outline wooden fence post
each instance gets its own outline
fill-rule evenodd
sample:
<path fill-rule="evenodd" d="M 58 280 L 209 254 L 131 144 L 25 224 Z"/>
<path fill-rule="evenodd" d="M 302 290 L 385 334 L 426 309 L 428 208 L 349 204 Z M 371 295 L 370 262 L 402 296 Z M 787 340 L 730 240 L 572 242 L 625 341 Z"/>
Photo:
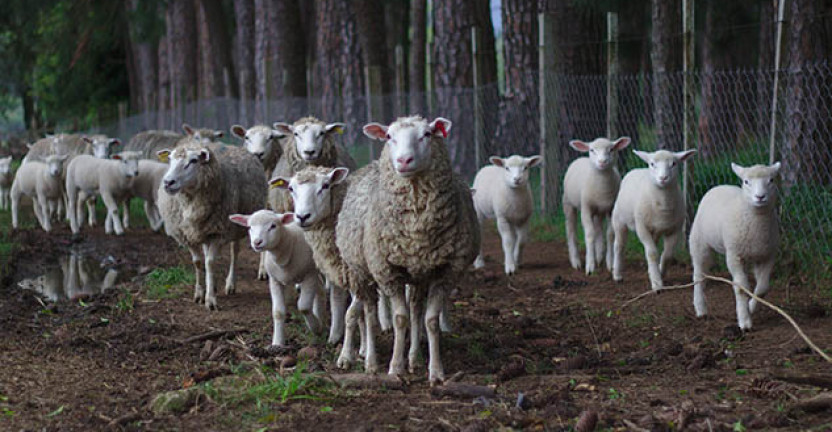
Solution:
<path fill-rule="evenodd" d="M 480 88 L 482 84 L 480 57 L 479 50 L 480 41 L 479 38 L 479 31 L 476 26 L 472 26 L 471 31 L 472 64 L 473 80 L 473 94 L 474 134 L 474 151 L 475 171 L 479 170 L 483 163 L 483 146 L 485 141 L 483 116 L 480 98 Z"/>
<path fill-rule="evenodd" d="M 558 146 L 559 142 L 557 103 L 557 77 L 555 73 L 556 57 L 556 46 L 555 19 L 549 14 L 542 13 L 538 15 L 539 21 L 539 83 L 540 151 L 543 158 L 543 166 L 541 170 L 540 202 L 542 212 L 549 216 L 553 215 L 558 208 L 559 189 L 558 184 L 560 167 Z"/>
<path fill-rule="evenodd" d="M 683 0 L 683 130 L 683 145 L 684 151 L 693 148 L 695 144 L 695 100 L 696 90 L 693 71 L 695 65 L 694 60 L 695 41 L 694 28 L 694 0 Z M 683 193 L 685 198 L 688 217 L 685 226 L 685 232 L 693 217 L 693 197 L 692 176 L 694 163 L 688 162 L 683 165 Z"/>
<path fill-rule="evenodd" d="M 607 117 L 607 127 L 606 136 L 611 140 L 617 138 L 619 135 L 617 124 L 618 118 L 618 80 L 619 68 L 618 45 L 618 14 L 613 12 L 608 12 L 607 15 Z"/>

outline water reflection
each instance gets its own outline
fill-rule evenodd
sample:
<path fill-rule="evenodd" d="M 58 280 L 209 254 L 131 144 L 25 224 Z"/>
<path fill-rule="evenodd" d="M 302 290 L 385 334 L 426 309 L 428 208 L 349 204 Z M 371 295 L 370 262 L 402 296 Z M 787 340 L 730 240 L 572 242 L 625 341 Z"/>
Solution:
<path fill-rule="evenodd" d="M 79 299 L 101 293 L 113 287 L 117 282 L 119 273 L 116 269 L 105 267 L 98 262 L 77 252 L 73 251 L 59 258 L 59 265 L 48 268 L 44 274 L 19 281 L 18 287 L 40 293 L 44 298 L 54 302 L 66 299 Z"/>

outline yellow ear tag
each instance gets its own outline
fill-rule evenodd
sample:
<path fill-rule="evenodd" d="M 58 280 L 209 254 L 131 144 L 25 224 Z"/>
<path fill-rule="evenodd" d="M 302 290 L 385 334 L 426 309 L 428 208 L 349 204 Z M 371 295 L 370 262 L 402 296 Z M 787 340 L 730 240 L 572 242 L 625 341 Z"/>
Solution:
<path fill-rule="evenodd" d="M 342 127 L 338 126 L 335 129 L 336 133 L 340 135 L 342 135 L 344 133 L 344 129 Z"/>
<path fill-rule="evenodd" d="M 169 157 L 170 153 L 169 152 L 165 152 L 157 155 L 159 161 L 163 163 L 168 163 L 169 161 Z"/>
<path fill-rule="evenodd" d="M 280 188 L 285 186 L 287 182 L 283 179 L 276 179 L 270 183 L 270 189 Z"/>

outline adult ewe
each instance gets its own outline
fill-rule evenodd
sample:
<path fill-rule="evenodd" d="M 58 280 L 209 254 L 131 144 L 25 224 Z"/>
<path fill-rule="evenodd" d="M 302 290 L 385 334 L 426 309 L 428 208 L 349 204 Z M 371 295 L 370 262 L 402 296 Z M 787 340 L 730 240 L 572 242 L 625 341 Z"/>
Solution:
<path fill-rule="evenodd" d="M 212 143 L 206 144 L 193 137 L 181 140 L 174 150 L 160 150 L 159 157 L 169 160 L 169 168 L 163 179 L 158 195 L 157 205 L 167 233 L 190 251 L 196 277 L 194 301 L 204 303 L 209 310 L 217 308 L 213 267 L 221 245 L 231 242 L 230 266 L 225 287 L 226 294 L 234 293 L 236 277 L 235 273 L 236 257 L 239 250 L 239 240 L 246 236 L 246 229 L 228 220 L 230 214 L 250 214 L 263 208 L 266 194 L 266 179 L 261 165 L 257 158 L 241 148 Z M 205 290 L 202 286 L 199 273 L 204 258 Z"/>

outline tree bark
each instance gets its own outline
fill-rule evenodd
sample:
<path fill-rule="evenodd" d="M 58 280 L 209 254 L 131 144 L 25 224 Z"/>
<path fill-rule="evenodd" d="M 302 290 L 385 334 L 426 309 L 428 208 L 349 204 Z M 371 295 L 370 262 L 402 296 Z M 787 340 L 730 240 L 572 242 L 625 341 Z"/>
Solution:
<path fill-rule="evenodd" d="M 387 96 L 393 93 L 393 72 L 388 63 L 387 38 L 385 27 L 384 3 L 380 0 L 353 0 L 358 30 L 358 39 L 361 45 L 365 66 L 371 69 L 377 69 L 380 75 L 381 87 L 381 95 Z M 387 122 L 392 119 L 392 106 L 390 98 L 385 97 L 382 101 L 384 114 L 386 118 L 372 119 L 374 121 Z"/>
<path fill-rule="evenodd" d="M 178 103 L 183 104 L 195 100 L 197 93 L 197 66 L 198 62 L 195 14 L 196 10 L 193 0 L 170 0 L 169 5 L 171 17 L 170 24 L 168 28 L 168 36 L 169 48 L 173 51 L 168 53 L 168 57 L 171 62 L 169 66 L 172 80 L 177 93 L 176 98 Z"/>
<path fill-rule="evenodd" d="M 256 81 L 256 99 L 255 111 L 258 122 L 264 122 L 268 123 L 275 119 L 278 114 L 269 112 L 267 118 L 267 107 L 263 105 L 268 101 L 282 96 L 282 89 L 279 85 L 278 61 L 275 41 L 277 37 L 278 20 L 276 16 L 275 0 L 254 0 L 255 49 L 254 54 Z"/>
<path fill-rule="evenodd" d="M 621 3 L 619 13 L 619 32 L 618 53 L 619 57 L 618 98 L 621 104 L 618 111 L 617 127 L 619 135 L 628 136 L 636 143 L 640 142 L 638 126 L 640 122 L 645 121 L 642 117 L 644 96 L 640 86 L 640 73 L 646 73 L 642 68 L 642 60 L 644 55 L 645 47 L 643 40 L 647 37 L 647 18 L 649 14 L 649 3 L 644 0 L 633 0 Z M 619 161 L 623 162 L 624 158 L 619 157 Z"/>
<path fill-rule="evenodd" d="M 727 46 L 731 42 L 720 29 L 732 24 L 730 18 L 731 12 L 723 5 L 718 5 L 715 0 L 706 1 L 704 38 L 702 53 L 703 74 L 701 79 L 702 85 L 702 103 L 699 118 L 699 142 L 698 149 L 703 159 L 715 156 L 736 144 L 736 136 L 735 114 L 738 107 L 734 105 L 735 77 L 727 73 L 731 65 L 731 53 Z"/>
<path fill-rule="evenodd" d="M 161 114 L 170 107 L 171 78 L 168 57 L 168 41 L 166 36 L 160 39 L 157 48 L 158 80 L 157 103 L 157 108 Z M 169 127 L 162 119 L 165 115 L 160 115 L 157 127 L 161 129 Z"/>
<path fill-rule="evenodd" d="M 305 98 L 307 94 L 306 75 L 306 49 L 301 17 L 301 9 L 298 0 L 277 0 L 274 4 L 276 16 L 280 18 L 280 24 L 277 28 L 275 43 L 278 57 L 280 70 L 278 74 L 282 87 L 281 92 L 284 97 L 292 97 Z M 289 107 L 298 107 L 298 103 L 290 103 Z M 303 115 L 299 110 L 292 117 Z"/>
<path fill-rule="evenodd" d="M 225 96 L 226 92 L 225 86 L 226 74 L 232 97 L 237 97 L 236 79 L 231 52 L 230 34 L 227 28 L 221 0 L 199 0 L 200 14 L 205 18 L 200 24 L 200 46 L 203 70 L 202 75 L 205 79 L 205 85 L 201 85 L 204 92 L 203 96 L 208 98 Z"/>
<path fill-rule="evenodd" d="M 682 85 L 678 73 L 681 67 L 681 0 L 651 0 L 652 9 L 651 57 L 653 73 L 653 87 L 654 117 L 657 148 L 677 150 L 682 149 L 681 128 Z"/>
<path fill-rule="evenodd" d="M 241 116 L 245 122 L 249 121 L 247 117 L 252 112 L 250 106 L 255 96 L 255 81 L 257 76 L 255 71 L 254 56 L 255 27 L 254 24 L 254 0 L 234 0 L 235 17 L 236 27 L 236 39 L 235 43 L 236 57 L 235 62 L 239 86 L 239 94 L 246 114 Z"/>
<path fill-rule="evenodd" d="M 426 79 L 427 7 L 427 0 L 411 0 L 410 11 L 411 13 L 410 18 L 412 29 L 412 38 L 410 43 L 409 68 L 408 72 L 410 100 L 410 109 L 412 113 L 424 113 L 426 109 L 425 87 Z"/>

